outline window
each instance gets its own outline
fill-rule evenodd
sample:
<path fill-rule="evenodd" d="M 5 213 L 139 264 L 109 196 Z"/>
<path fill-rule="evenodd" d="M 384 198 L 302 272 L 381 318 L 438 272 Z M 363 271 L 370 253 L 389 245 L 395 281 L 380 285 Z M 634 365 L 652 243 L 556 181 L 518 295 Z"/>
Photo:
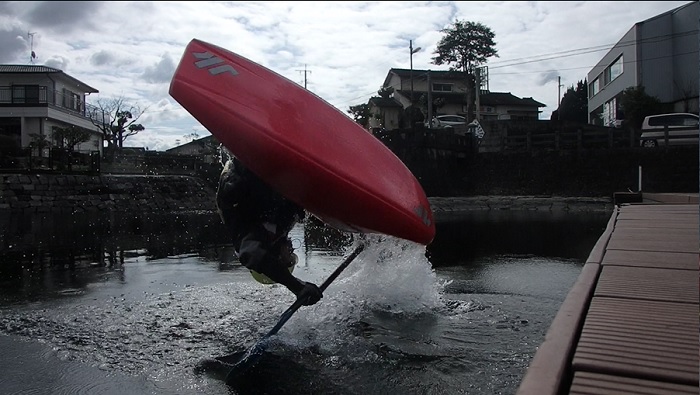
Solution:
<path fill-rule="evenodd" d="M 618 77 L 623 73 L 623 56 L 619 56 L 610 66 L 608 66 L 603 73 L 604 77 L 604 84 L 607 85 Z"/>
<path fill-rule="evenodd" d="M 67 89 L 63 88 L 63 98 L 62 103 L 63 107 L 73 110 L 77 111 L 81 111 L 81 101 L 79 95 Z"/>
<path fill-rule="evenodd" d="M 609 67 L 610 71 L 610 75 L 611 77 L 610 81 L 614 80 L 623 73 L 623 57 L 621 56 Z"/>
<path fill-rule="evenodd" d="M 615 126 L 615 122 L 617 119 L 617 102 L 616 98 L 614 98 L 604 104 L 602 117 L 603 119 L 603 125 L 608 127 Z"/>
<path fill-rule="evenodd" d="M 674 115 L 669 115 L 654 117 L 650 117 L 648 122 L 649 126 L 680 126 L 678 127 L 687 126 L 698 126 L 698 118 L 694 117 L 690 115 L 678 114 L 672 114 Z"/>
<path fill-rule="evenodd" d="M 11 88 L 13 89 L 12 98 L 12 103 L 39 103 L 40 96 L 39 95 L 40 87 L 37 85 L 15 85 Z"/>
<path fill-rule="evenodd" d="M 437 83 L 433 83 L 433 91 L 438 92 L 452 92 L 452 84 Z"/>
<path fill-rule="evenodd" d="M 601 79 L 597 78 L 591 83 L 590 92 L 591 92 L 590 97 L 592 97 L 599 93 L 600 89 L 600 80 Z"/>

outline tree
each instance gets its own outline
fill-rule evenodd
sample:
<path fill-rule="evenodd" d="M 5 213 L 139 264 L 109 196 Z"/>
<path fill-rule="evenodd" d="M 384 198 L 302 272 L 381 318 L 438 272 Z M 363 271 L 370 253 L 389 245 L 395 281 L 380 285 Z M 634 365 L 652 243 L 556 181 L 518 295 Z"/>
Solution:
<path fill-rule="evenodd" d="M 130 137 L 146 129 L 143 125 L 137 122 L 140 117 L 144 114 L 146 110 L 134 105 L 127 104 L 122 97 L 105 100 L 99 99 L 88 115 L 92 122 L 102 133 L 105 142 L 107 142 L 109 151 L 113 153 L 117 149 L 121 149 L 125 140 Z"/>
<path fill-rule="evenodd" d="M 73 154 L 75 150 L 75 147 L 82 143 L 90 140 L 91 132 L 85 129 L 72 125 L 64 128 L 56 127 L 53 130 L 53 138 L 57 146 L 63 148 L 67 153 L 67 157 L 64 163 L 68 165 L 68 169 L 72 169 L 73 161 Z M 63 155 L 59 154 L 55 158 L 59 163 L 62 162 Z"/>
<path fill-rule="evenodd" d="M 48 135 L 33 133 L 28 135 L 32 140 L 29 145 L 32 150 L 36 149 L 38 156 L 43 156 L 44 149 L 52 147 L 52 143 L 47 136 Z"/>
<path fill-rule="evenodd" d="M 683 102 L 683 108 L 682 112 L 687 112 L 685 113 L 693 112 L 697 113 L 698 109 L 697 101 L 699 94 L 698 84 L 696 83 L 694 84 L 687 80 L 681 78 L 675 79 L 674 77 L 674 84 L 676 88 L 680 94 Z M 695 105 L 691 104 L 695 101 Z"/>
<path fill-rule="evenodd" d="M 433 96 L 432 99 L 431 112 L 433 116 L 437 115 L 439 111 L 446 103 L 446 99 L 443 97 L 439 97 Z M 428 107 L 428 98 L 427 94 L 422 94 L 418 99 L 418 104 L 420 108 L 425 114 L 429 114 Z"/>
<path fill-rule="evenodd" d="M 183 137 L 189 142 L 191 142 L 196 140 L 200 137 L 199 136 L 196 132 L 193 132 L 184 136 Z"/>
<path fill-rule="evenodd" d="M 393 97 L 392 96 L 394 92 L 394 88 L 390 86 L 383 86 L 377 92 L 380 97 L 387 99 L 391 97 Z"/>
<path fill-rule="evenodd" d="M 82 143 L 90 140 L 91 132 L 85 129 L 73 125 L 63 128 L 57 127 L 53 129 L 53 138 L 57 145 L 63 148 L 69 152 L 73 152 L 76 146 Z"/>
<path fill-rule="evenodd" d="M 489 57 L 498 56 L 494 40 L 495 35 L 490 28 L 480 23 L 457 20 L 449 27 L 439 31 L 445 34 L 439 41 L 435 52 L 436 56 L 432 58 L 433 64 L 438 65 L 446 64 L 450 65 L 450 70 L 464 72 L 467 76 L 467 113 L 468 119 L 474 111 L 474 100 L 475 80 L 474 74 L 477 67 L 485 63 Z"/>
<path fill-rule="evenodd" d="M 557 112 L 558 120 L 584 124 L 588 123 L 588 92 L 586 79 L 578 82 L 575 89 L 573 85 L 567 89 L 561 101 Z"/>
<path fill-rule="evenodd" d="M 623 112 L 625 122 L 636 130 L 640 130 L 645 116 L 657 114 L 664 112 L 664 106 L 657 97 L 651 96 L 646 93 L 644 86 L 629 87 L 623 91 L 620 98 L 620 107 Z"/>
<path fill-rule="evenodd" d="M 354 121 L 361 125 L 365 128 L 367 128 L 370 116 L 369 103 L 361 104 L 349 107 L 348 113 L 351 114 Z"/>

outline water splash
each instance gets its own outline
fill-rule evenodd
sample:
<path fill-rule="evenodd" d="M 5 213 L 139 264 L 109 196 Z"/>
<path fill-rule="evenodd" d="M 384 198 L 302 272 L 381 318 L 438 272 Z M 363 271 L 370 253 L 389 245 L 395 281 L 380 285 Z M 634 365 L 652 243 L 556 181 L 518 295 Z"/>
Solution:
<path fill-rule="evenodd" d="M 445 305 L 442 295 L 445 284 L 438 279 L 425 253 L 425 246 L 405 240 L 383 235 L 371 235 L 367 237 L 368 246 L 328 289 L 321 302 L 309 308 L 302 308 L 284 329 L 285 335 L 277 339 L 295 348 L 343 348 L 357 346 L 352 339 L 368 314 L 379 313 L 405 318 L 432 314 L 437 310 L 443 309 Z"/>

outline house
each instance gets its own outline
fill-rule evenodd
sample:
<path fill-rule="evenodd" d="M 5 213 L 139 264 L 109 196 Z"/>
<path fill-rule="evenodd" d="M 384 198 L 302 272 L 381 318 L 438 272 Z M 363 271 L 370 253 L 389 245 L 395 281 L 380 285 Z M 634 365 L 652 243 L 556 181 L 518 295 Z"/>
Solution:
<path fill-rule="evenodd" d="M 700 16 L 700 5 L 697 0 L 641 22 L 636 23 L 597 64 L 589 72 L 587 76 L 589 97 L 588 102 L 589 123 L 604 126 L 613 126 L 624 117 L 620 110 L 620 98 L 623 91 L 629 87 L 644 86 L 646 94 L 656 97 L 676 112 L 689 112 L 698 113 L 698 90 L 700 62 L 698 55 L 699 44 L 698 23 Z"/>
<path fill-rule="evenodd" d="M 58 69 L 39 65 L 0 65 L 0 152 L 13 151 L 30 146 L 36 136 L 42 136 L 53 143 L 51 138 L 54 128 L 63 128 L 73 126 L 89 131 L 91 135 L 90 140 L 72 148 L 78 151 L 98 151 L 102 153 L 103 141 L 102 134 L 87 115 L 85 102 L 86 96 L 100 91 Z"/>
<path fill-rule="evenodd" d="M 489 92 L 487 91 L 480 94 L 480 119 L 484 121 L 495 120 L 537 120 L 541 111 L 538 109 L 546 106 L 530 97 L 519 98 L 508 92 Z"/>
<path fill-rule="evenodd" d="M 174 147 L 164 151 L 169 154 L 193 156 L 197 156 L 201 157 L 204 163 L 214 163 L 219 161 L 218 154 L 219 156 L 219 141 L 212 135 L 197 139 L 185 144 Z"/>
<path fill-rule="evenodd" d="M 387 130 L 393 130 L 401 127 L 400 122 L 403 109 L 402 104 L 393 98 L 375 97 L 370 98 L 368 103 L 370 116 L 368 122 L 368 128 L 371 130 L 377 128 L 383 128 Z"/>
<path fill-rule="evenodd" d="M 429 94 L 433 102 L 433 115 L 461 115 L 471 120 L 476 118 L 476 113 L 467 115 L 467 73 L 455 71 L 411 70 L 391 68 L 388 73 L 383 83 L 383 87 L 390 87 L 394 89 L 393 100 L 401 105 L 401 111 L 410 107 L 412 100 L 425 116 L 427 115 L 427 99 Z M 546 106 L 530 97 L 520 98 L 508 92 L 492 92 L 482 89 L 479 93 L 479 120 L 509 120 L 538 119 L 541 107 Z"/>

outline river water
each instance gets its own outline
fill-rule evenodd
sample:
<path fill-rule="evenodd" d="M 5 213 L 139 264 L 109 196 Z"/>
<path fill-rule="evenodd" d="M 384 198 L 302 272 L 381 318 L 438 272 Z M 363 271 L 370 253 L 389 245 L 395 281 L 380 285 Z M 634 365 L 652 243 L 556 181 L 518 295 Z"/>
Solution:
<path fill-rule="evenodd" d="M 274 326 L 282 313 L 294 302 L 293 295 L 278 285 L 261 285 L 236 261 L 218 217 L 209 213 L 137 216 L 115 215 L 41 216 L 0 215 L 0 370 L 0 393 L 11 394 L 513 394 L 537 348 L 595 242 L 605 229 L 610 213 L 553 213 L 506 211 L 468 213 L 438 225 L 436 240 L 428 247 L 385 236 L 370 235 L 369 245 L 330 286 L 319 304 L 299 309 L 275 336 L 258 364 L 233 386 L 226 385 L 218 371 L 198 369 L 206 359 L 247 350 Z M 321 284 L 351 250 L 359 238 L 327 228 L 311 218 L 293 229 L 292 235 L 299 260 L 294 274 L 303 279 Z"/>

